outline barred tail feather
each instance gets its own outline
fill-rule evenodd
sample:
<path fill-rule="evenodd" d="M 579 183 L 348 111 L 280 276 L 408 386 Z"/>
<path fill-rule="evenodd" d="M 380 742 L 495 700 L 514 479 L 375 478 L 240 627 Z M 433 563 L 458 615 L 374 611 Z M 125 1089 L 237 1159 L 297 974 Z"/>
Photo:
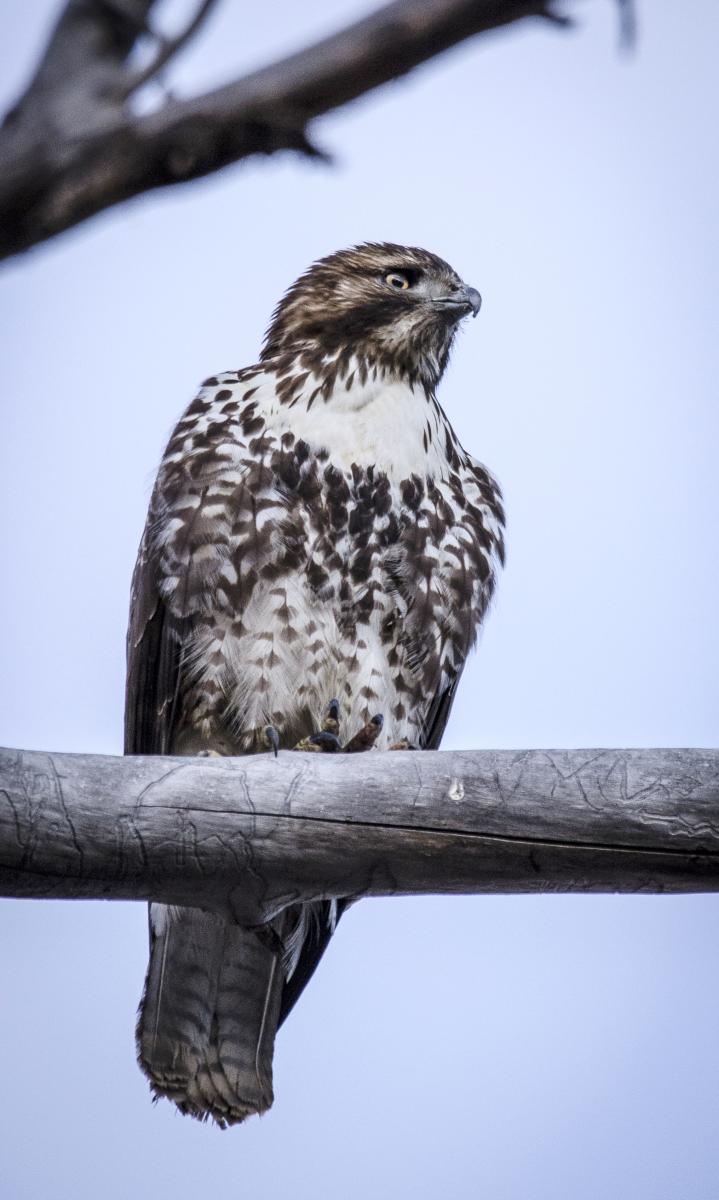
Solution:
<path fill-rule="evenodd" d="M 200 910 L 151 905 L 150 916 L 152 934 L 150 960 L 137 1023 L 137 1056 L 156 1096 L 166 1096 L 184 1112 L 201 1119 L 211 1118 L 224 1127 L 266 1110 L 272 1103 L 272 1058 L 284 979 L 279 952 L 255 933 Z"/>

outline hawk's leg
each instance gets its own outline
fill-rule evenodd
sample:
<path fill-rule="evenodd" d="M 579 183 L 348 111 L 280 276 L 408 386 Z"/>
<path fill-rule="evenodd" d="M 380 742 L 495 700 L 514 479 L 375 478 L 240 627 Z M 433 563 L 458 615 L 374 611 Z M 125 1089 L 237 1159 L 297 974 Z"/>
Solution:
<path fill-rule="evenodd" d="M 298 742 L 294 749 L 303 751 L 333 753 L 340 751 L 347 753 L 363 752 L 373 747 L 382 729 L 384 721 L 382 714 L 378 714 L 371 718 L 344 746 L 340 739 L 340 706 L 337 700 L 333 698 L 328 705 L 321 729 Z"/>
<path fill-rule="evenodd" d="M 393 744 L 389 748 L 390 751 L 414 751 L 420 749 L 418 747 L 405 738 Z"/>

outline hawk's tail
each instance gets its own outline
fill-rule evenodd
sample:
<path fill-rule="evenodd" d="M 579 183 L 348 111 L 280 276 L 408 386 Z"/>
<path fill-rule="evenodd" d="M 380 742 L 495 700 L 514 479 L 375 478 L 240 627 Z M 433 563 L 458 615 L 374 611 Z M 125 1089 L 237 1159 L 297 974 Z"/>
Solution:
<path fill-rule="evenodd" d="M 272 1058 L 284 977 L 280 953 L 254 933 L 201 910 L 152 905 L 150 910 L 151 954 L 137 1025 L 138 1058 L 156 1096 L 167 1096 L 184 1112 L 203 1120 L 210 1117 L 223 1126 L 239 1122 L 251 1114 L 264 1112 L 272 1103 Z"/>

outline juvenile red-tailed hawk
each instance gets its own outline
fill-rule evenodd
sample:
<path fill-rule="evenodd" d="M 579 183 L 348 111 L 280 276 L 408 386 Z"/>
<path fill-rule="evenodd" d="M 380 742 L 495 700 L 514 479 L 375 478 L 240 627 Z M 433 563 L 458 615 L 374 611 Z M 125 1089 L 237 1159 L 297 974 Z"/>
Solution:
<path fill-rule="evenodd" d="M 423 250 L 388 244 L 368 244 L 321 259 L 292 286 L 276 309 L 258 364 L 208 379 L 171 436 L 158 474 L 133 582 L 128 649 L 126 753 L 242 755 L 278 744 L 320 750 L 439 746 L 462 669 L 493 592 L 496 567 L 503 557 L 501 496 L 490 474 L 463 450 L 435 396 L 460 319 L 479 310 L 480 297 L 441 259 Z M 291 908 L 271 931 L 249 931 L 205 911 L 150 905 L 151 954 L 138 1023 L 138 1056 L 156 1094 L 169 1097 L 184 1112 L 230 1125 L 272 1103 L 272 1056 L 275 1032 L 318 962 L 342 904 L 323 902 Z"/>

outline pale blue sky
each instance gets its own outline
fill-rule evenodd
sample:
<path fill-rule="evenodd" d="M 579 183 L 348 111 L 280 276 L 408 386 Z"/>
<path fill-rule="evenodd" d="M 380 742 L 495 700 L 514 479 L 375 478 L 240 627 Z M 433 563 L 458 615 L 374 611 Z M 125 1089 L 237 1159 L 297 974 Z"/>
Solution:
<path fill-rule="evenodd" d="M 484 295 L 482 312 L 461 337 L 440 397 L 467 447 L 499 476 L 508 499 L 508 566 L 480 648 L 466 673 L 444 746 L 716 745 L 718 687 L 717 280 L 719 272 L 716 52 L 719 8 L 713 0 L 639 2 L 639 46 L 632 57 L 617 52 L 616 13 L 609 0 L 570 5 L 582 24 L 570 35 L 536 23 L 475 41 L 318 125 L 316 138 L 338 156 L 334 169 L 284 158 L 242 165 L 196 186 L 134 202 L 6 267 L 0 285 L 2 406 L 2 677 L 0 742 L 32 748 L 119 753 L 129 579 L 156 463 L 172 423 L 207 373 L 253 362 L 272 307 L 284 288 L 316 256 L 366 238 L 422 244 L 444 256 Z M 249 1196 L 254 1200 L 473 1197 L 495 1200 L 715 1200 L 719 1192 L 719 1024 L 717 1020 L 719 900 L 712 897 L 409 898 L 364 903 L 347 916 L 306 996 L 277 1040 L 275 1108 L 265 1117 L 224 1135 L 153 1106 L 134 1060 L 133 1025 L 147 955 L 144 906 L 5 902 L 0 909 L 4 965 L 0 1001 L 2 1200 Z M 368 10 L 359 0 L 242 5 L 226 0 L 172 76 L 180 92 L 214 84 Z M 8 103 L 27 72 L 56 0 L 6 0 L 0 19 L 0 98 Z"/>

